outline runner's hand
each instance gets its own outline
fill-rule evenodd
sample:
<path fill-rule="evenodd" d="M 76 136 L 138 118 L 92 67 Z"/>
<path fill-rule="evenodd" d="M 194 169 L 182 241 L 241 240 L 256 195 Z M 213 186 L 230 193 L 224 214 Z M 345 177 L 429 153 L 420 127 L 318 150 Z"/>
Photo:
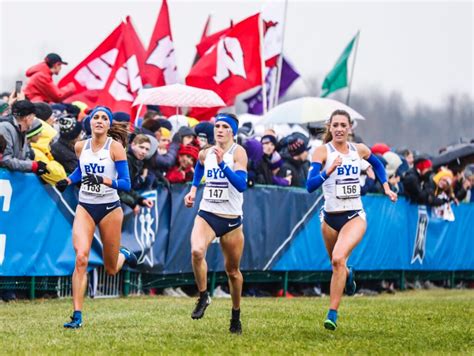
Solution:
<path fill-rule="evenodd" d="M 342 165 L 342 160 L 341 156 L 338 156 L 334 161 L 332 165 L 329 168 L 327 172 L 327 174 L 328 176 L 332 174 L 336 169 L 338 166 Z"/>
<path fill-rule="evenodd" d="M 398 197 L 397 195 L 398 194 L 394 192 L 389 188 L 387 189 L 385 189 L 385 195 L 387 195 L 390 199 L 392 202 L 396 202 Z"/>
<path fill-rule="evenodd" d="M 195 198 L 195 193 L 190 192 L 185 196 L 184 200 L 185 206 L 189 208 L 193 207 Z"/>
<path fill-rule="evenodd" d="M 219 147 L 215 146 L 213 149 L 217 159 L 217 163 L 220 164 L 223 160 L 224 151 Z"/>
<path fill-rule="evenodd" d="M 83 184 L 92 185 L 103 184 L 104 180 L 102 176 L 100 176 L 93 174 L 89 174 L 84 177 L 83 176 L 82 182 Z"/>
<path fill-rule="evenodd" d="M 58 181 L 55 186 L 60 192 L 64 192 L 69 184 L 68 180 L 67 179 L 63 179 L 59 181 Z"/>

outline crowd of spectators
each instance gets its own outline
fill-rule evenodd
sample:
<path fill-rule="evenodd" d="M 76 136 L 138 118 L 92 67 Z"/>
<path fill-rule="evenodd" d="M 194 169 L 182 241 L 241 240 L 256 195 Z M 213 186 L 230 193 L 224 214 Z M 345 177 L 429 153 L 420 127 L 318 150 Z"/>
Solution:
<path fill-rule="evenodd" d="M 36 173 L 44 182 L 52 185 L 64 178 L 74 170 L 78 162 L 74 148 L 75 142 L 90 136 L 90 118 L 87 114 L 91 108 L 80 102 L 65 104 L 60 102 L 75 91 L 73 87 L 58 89 L 52 81 L 52 75 L 57 74 L 65 62 L 57 54 L 49 54 L 44 61 L 28 70 L 26 75 L 30 78 L 23 92 L 3 93 L 0 99 L 0 166 L 15 171 Z M 160 183 L 165 185 L 191 182 L 200 150 L 214 144 L 213 122 L 203 122 L 181 115 L 174 115 L 168 118 L 161 116 L 158 107 L 149 107 L 145 115 L 132 125 L 130 115 L 123 112 L 114 112 L 114 122 L 122 122 L 125 128 L 131 128 L 128 142 L 122 142 L 127 148 L 130 173 L 133 183 L 131 192 L 121 194 L 122 201 L 137 212 L 140 206 L 148 206 L 149 202 L 140 196 L 139 191 L 156 188 Z M 252 186 L 256 184 L 298 187 L 305 188 L 312 151 L 319 145 L 323 144 L 324 125 L 312 124 L 305 127 L 294 125 L 279 130 L 259 127 L 258 123 L 246 122 L 240 124 L 236 141 L 245 148 L 248 156 L 248 185 Z M 383 143 L 371 145 L 371 150 L 384 164 L 390 186 L 397 193 L 405 196 L 413 203 L 431 205 L 437 215 L 447 220 L 455 219 L 450 206 L 463 201 L 474 201 L 473 185 L 474 181 L 474 166 L 440 167 L 434 169 L 430 157 L 405 149 L 394 149 Z M 362 165 L 362 194 L 383 192 L 369 163 L 364 161 Z M 362 142 L 361 138 L 352 133 L 351 138 L 353 142 Z"/>

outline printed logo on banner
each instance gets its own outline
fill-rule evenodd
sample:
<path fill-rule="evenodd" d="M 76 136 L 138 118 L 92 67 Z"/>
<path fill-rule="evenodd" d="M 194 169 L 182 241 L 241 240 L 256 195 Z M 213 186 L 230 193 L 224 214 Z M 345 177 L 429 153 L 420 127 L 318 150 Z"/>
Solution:
<path fill-rule="evenodd" d="M 414 248 L 412 257 L 411 264 L 415 263 L 418 260 L 420 264 L 422 264 L 425 256 L 426 246 L 426 241 L 427 229 L 429 221 L 427 210 L 425 206 L 418 206 L 418 215 L 417 228 L 415 238 Z"/>
<path fill-rule="evenodd" d="M 10 210 L 11 200 L 13 193 L 11 182 L 8 180 L 0 180 L 0 199 L 3 200 L 1 207 L 1 212 L 7 212 Z M 4 260 L 6 246 L 6 242 L 7 236 L 0 230 L 0 266 L 3 264 Z"/>
<path fill-rule="evenodd" d="M 141 195 L 145 198 L 153 201 L 153 207 L 151 208 L 141 207 L 140 212 L 134 219 L 134 236 L 140 248 L 140 252 L 138 256 L 138 263 L 151 267 L 155 266 L 154 265 L 153 251 L 152 247 L 155 241 L 158 228 L 158 208 L 157 203 L 158 199 L 156 191 L 150 191 Z"/>

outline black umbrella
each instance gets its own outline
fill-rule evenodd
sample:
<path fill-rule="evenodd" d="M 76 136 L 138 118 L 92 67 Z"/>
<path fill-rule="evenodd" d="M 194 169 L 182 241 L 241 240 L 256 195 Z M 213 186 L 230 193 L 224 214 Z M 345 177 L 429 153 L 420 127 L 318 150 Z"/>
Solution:
<path fill-rule="evenodd" d="M 434 158 L 432 162 L 434 167 L 446 166 L 453 167 L 462 168 L 466 165 L 474 162 L 474 144 L 470 143 L 462 143 L 447 147 L 447 150 L 442 153 L 437 157 Z"/>

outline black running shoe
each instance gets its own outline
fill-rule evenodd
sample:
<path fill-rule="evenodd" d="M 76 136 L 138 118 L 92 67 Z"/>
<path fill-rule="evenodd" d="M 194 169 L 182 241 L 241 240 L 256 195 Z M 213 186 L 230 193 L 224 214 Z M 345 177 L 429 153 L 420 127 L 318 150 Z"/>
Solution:
<path fill-rule="evenodd" d="M 242 334 L 242 328 L 241 321 L 238 319 L 232 319 L 231 318 L 230 323 L 229 331 L 234 334 Z"/>
<path fill-rule="evenodd" d="M 204 315 L 204 313 L 206 309 L 211 303 L 211 299 L 208 293 L 205 293 L 203 296 L 199 297 L 196 303 L 196 305 L 191 315 L 192 319 L 201 319 Z"/>

